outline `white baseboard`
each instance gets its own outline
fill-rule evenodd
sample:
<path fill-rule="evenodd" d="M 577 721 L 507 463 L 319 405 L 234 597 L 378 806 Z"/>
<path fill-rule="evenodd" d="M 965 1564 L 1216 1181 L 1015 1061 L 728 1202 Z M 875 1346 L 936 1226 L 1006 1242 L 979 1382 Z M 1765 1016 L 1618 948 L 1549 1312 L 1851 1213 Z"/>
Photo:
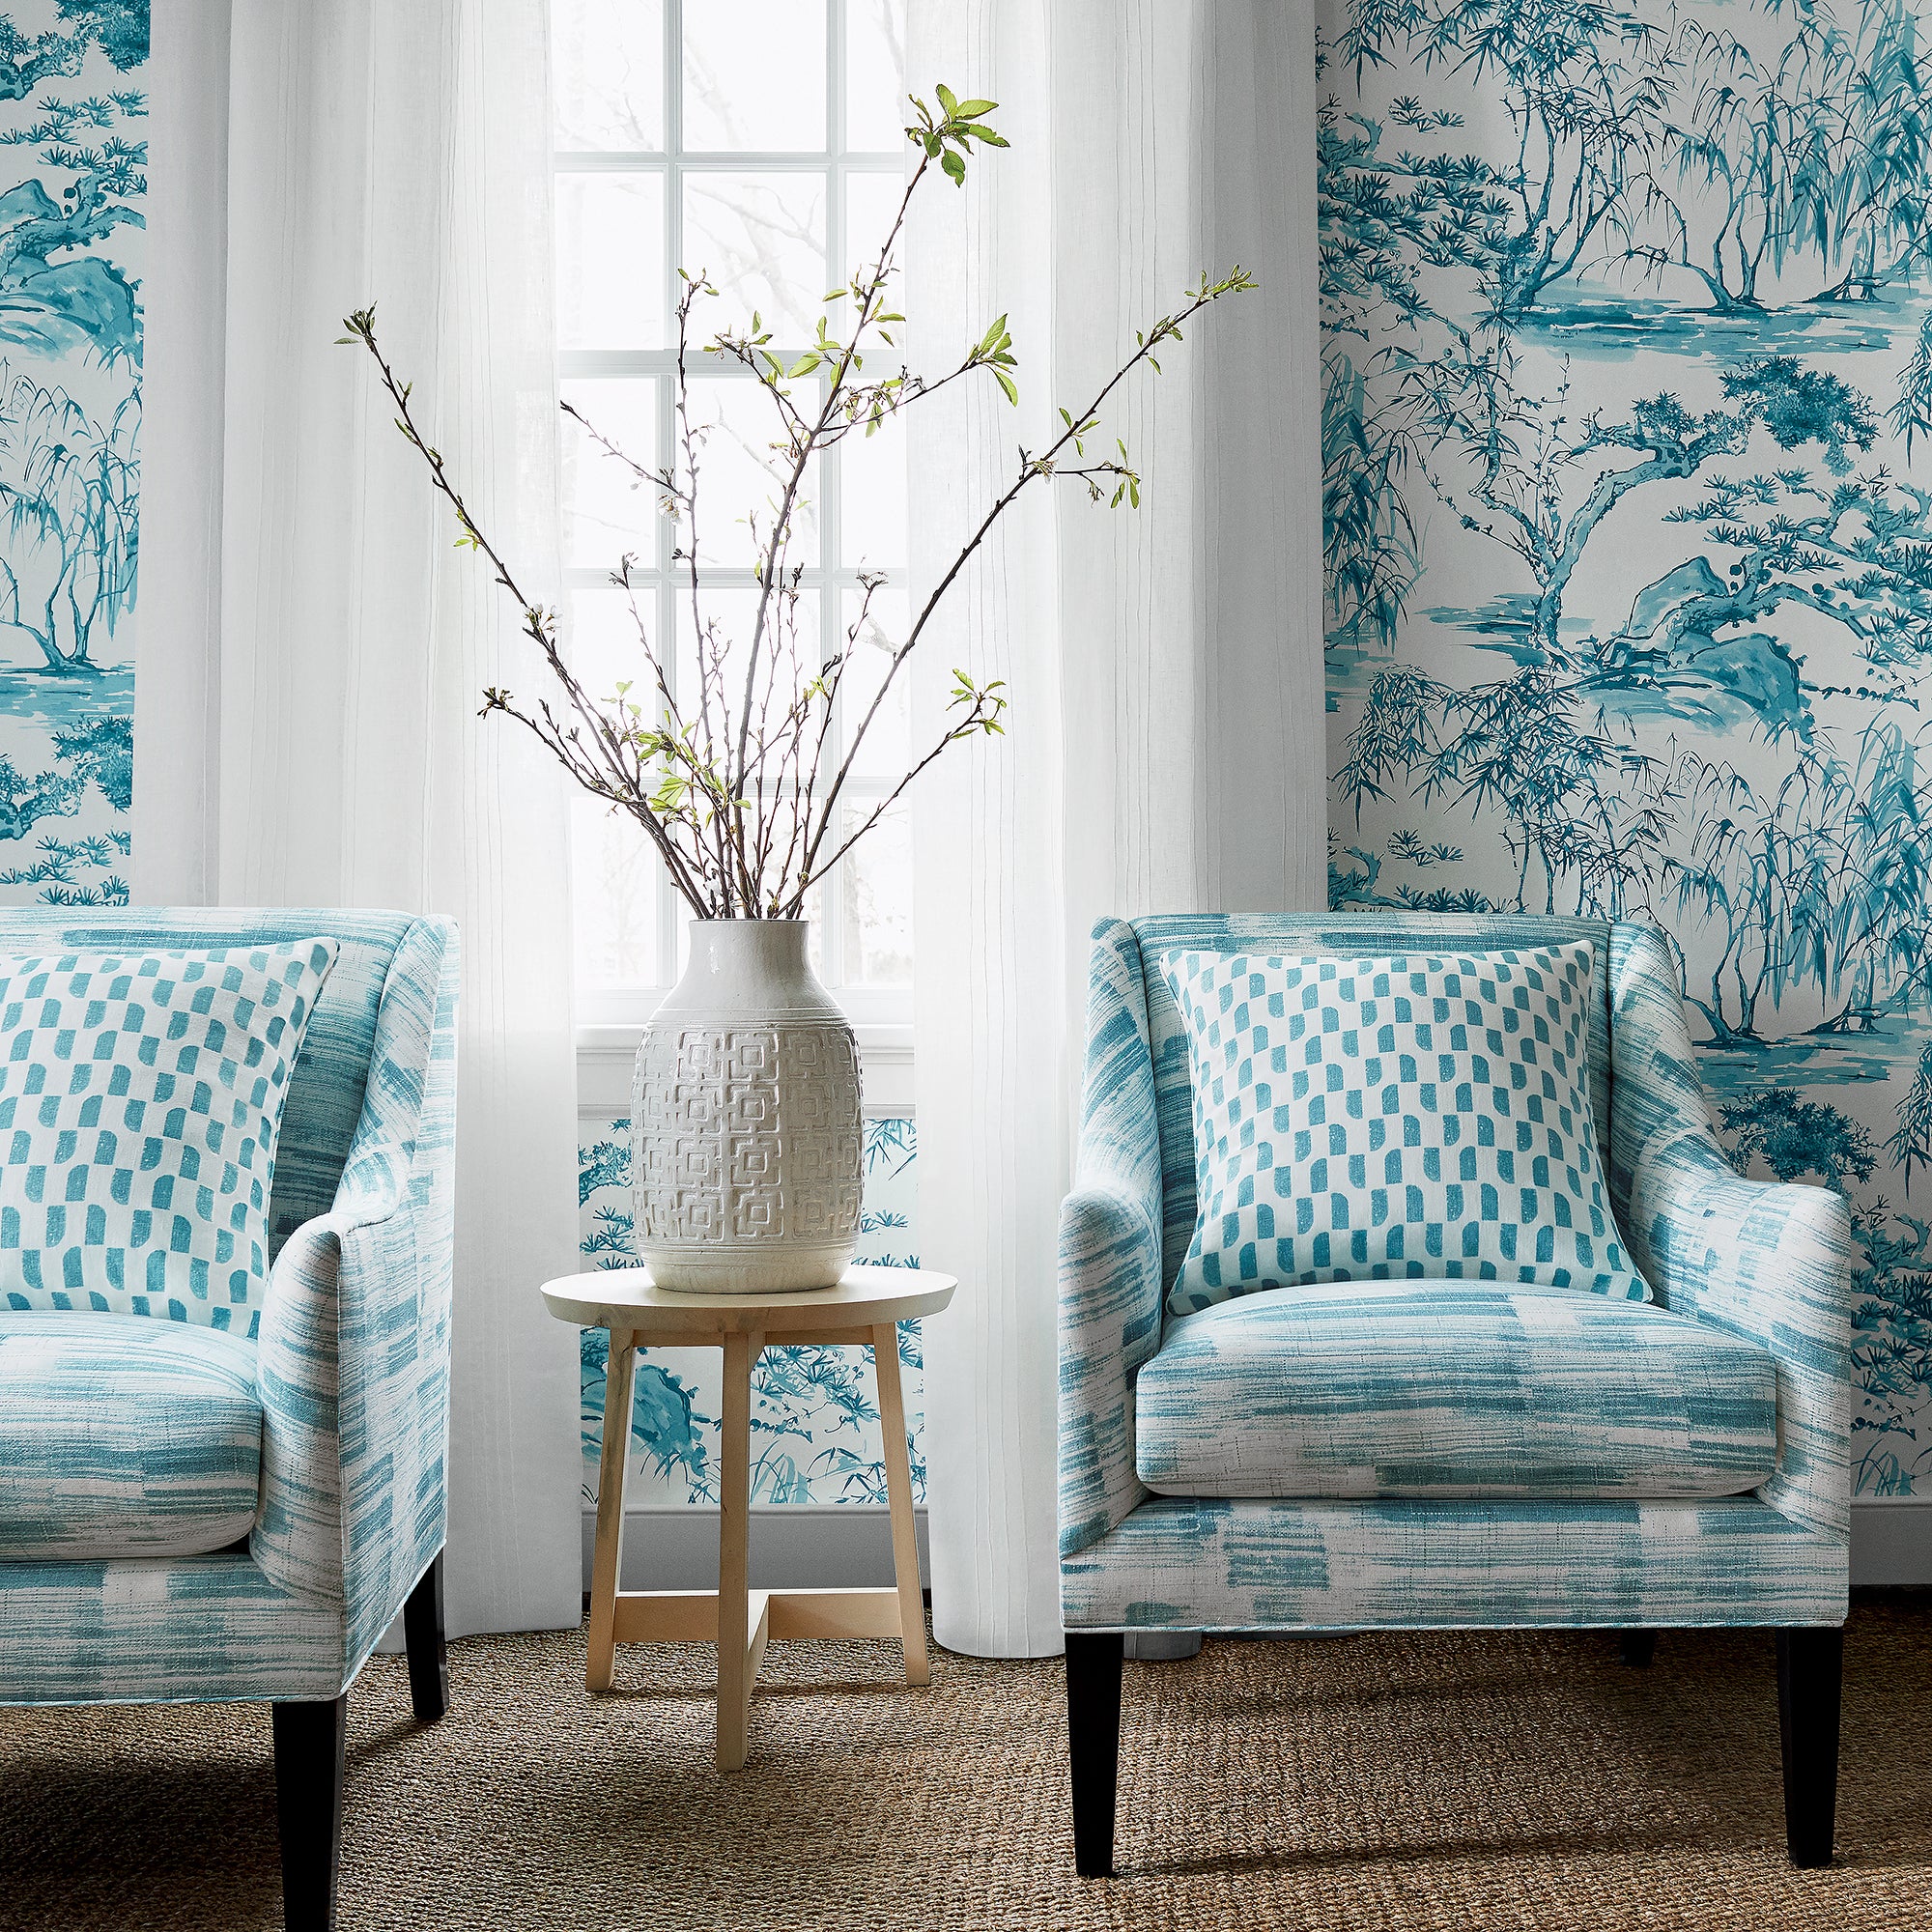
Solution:
<path fill-rule="evenodd" d="M 1852 1510 L 1851 1549 L 1851 1581 L 1854 1587 L 1932 1585 L 1932 1497 L 1914 1496 L 1855 1501 Z"/>
<path fill-rule="evenodd" d="M 889 1511 L 879 1507 L 833 1504 L 754 1506 L 750 1529 L 750 1584 L 755 1588 L 823 1588 L 887 1586 L 894 1581 Z M 669 1505 L 626 1511 L 620 1587 L 627 1590 L 697 1590 L 717 1587 L 719 1511 L 711 1506 Z M 595 1516 L 587 1509 L 582 1518 L 582 1574 L 586 1592 L 590 1585 Z M 923 1507 L 915 1512 L 923 1584 L 928 1577 L 926 1514 Z"/>

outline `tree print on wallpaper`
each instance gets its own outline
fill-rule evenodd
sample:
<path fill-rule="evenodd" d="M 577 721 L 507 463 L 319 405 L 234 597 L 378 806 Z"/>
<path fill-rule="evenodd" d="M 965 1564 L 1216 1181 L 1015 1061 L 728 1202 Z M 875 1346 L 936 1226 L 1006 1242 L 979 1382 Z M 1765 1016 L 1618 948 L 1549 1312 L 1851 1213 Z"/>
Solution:
<path fill-rule="evenodd" d="M 1331 726 L 1331 898 L 1336 905 L 1544 909 L 1652 920 L 1673 937 L 1703 1048 L 1700 1068 L 1741 1166 L 1846 1190 L 1865 1256 L 1857 1323 L 1856 1484 L 1867 1496 L 1932 1492 L 1932 0 L 1323 0 L 1320 133 L 1325 546 Z"/>
<path fill-rule="evenodd" d="M 753 1380 L 753 1500 L 759 1503 L 887 1502 L 876 1400 L 867 1349 L 790 1347 L 765 1350 Z M 721 1385 L 718 1350 L 642 1350 L 636 1377 L 627 1504 L 716 1502 Z M 894 1117 L 865 1120 L 865 1199 L 857 1261 L 879 1265 L 917 1266 L 912 1232 L 917 1138 L 911 1118 Z M 582 1249 L 589 1267 L 632 1266 L 630 1121 L 617 1119 L 579 1151 Z M 584 1498 L 595 1501 L 608 1354 L 608 1333 L 592 1328 L 582 1336 L 582 1418 Z M 899 1351 L 909 1424 L 912 1483 L 916 1502 L 924 1496 L 919 1325 L 908 1321 L 899 1329 Z"/>
<path fill-rule="evenodd" d="M 141 357 L 138 265 L 146 186 L 146 98 L 139 83 L 148 49 L 147 0 L 23 0 L 0 13 L 0 901 L 84 905 L 126 903 L 129 836 Z"/>

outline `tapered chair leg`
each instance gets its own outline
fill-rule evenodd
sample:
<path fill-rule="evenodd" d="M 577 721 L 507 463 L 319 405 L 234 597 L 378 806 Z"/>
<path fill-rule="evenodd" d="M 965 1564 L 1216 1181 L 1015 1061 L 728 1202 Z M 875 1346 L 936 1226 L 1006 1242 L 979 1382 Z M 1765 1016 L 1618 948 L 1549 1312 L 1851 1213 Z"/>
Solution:
<path fill-rule="evenodd" d="M 1121 1633 L 1065 1632 L 1065 1666 L 1076 1871 L 1083 1878 L 1105 1877 L 1113 1872 L 1123 1642 Z"/>
<path fill-rule="evenodd" d="M 1791 1863 L 1800 1867 L 1825 1867 L 1833 1861 L 1839 1741 L 1843 1634 L 1841 1627 L 1801 1627 L 1776 1632 L 1777 1673 L 1787 1843 Z"/>
<path fill-rule="evenodd" d="M 1635 1667 L 1648 1666 L 1654 1659 L 1656 1644 L 1656 1632 L 1651 1630 L 1626 1629 L 1620 1633 L 1620 1656 L 1623 1663 Z"/>
<path fill-rule="evenodd" d="M 331 1700 L 277 1702 L 272 1706 L 278 1816 L 287 1932 L 335 1932 L 346 1735 L 346 1693 Z"/>
<path fill-rule="evenodd" d="M 403 1612 L 413 1715 L 421 1723 L 437 1722 L 448 1709 L 449 1688 L 442 1598 L 442 1551 L 439 1552 L 408 1599 Z"/>

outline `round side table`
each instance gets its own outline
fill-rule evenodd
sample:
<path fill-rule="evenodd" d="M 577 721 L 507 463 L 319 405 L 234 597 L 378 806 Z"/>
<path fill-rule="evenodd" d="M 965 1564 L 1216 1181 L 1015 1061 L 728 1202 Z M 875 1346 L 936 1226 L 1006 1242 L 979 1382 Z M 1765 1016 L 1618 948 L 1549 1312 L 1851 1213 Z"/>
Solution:
<path fill-rule="evenodd" d="M 929 1682 L 895 1323 L 945 1309 L 956 1286 L 954 1278 L 929 1270 L 856 1265 L 832 1289 L 793 1293 L 700 1294 L 660 1291 L 643 1268 L 585 1273 L 543 1285 L 550 1313 L 579 1326 L 607 1328 L 610 1338 L 585 1685 L 592 1692 L 610 1690 L 617 1642 L 715 1641 L 717 1645 L 717 1765 L 735 1772 L 746 1762 L 749 1703 L 769 1639 L 899 1637 L 909 1686 Z M 870 1345 L 873 1353 L 892 1523 L 895 1588 L 749 1591 L 750 1376 L 765 1345 Z M 720 1588 L 715 1592 L 628 1592 L 618 1589 L 623 1500 L 637 1349 L 707 1346 L 724 1350 L 724 1389 L 720 1501 Z"/>

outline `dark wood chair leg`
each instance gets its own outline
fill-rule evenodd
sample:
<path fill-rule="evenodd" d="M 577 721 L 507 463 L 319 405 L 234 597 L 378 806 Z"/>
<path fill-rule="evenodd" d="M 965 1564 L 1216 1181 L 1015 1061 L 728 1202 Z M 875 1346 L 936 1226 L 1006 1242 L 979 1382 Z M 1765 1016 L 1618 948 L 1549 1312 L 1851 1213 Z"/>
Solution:
<path fill-rule="evenodd" d="M 1620 1633 L 1620 1656 L 1623 1663 L 1635 1667 L 1648 1666 L 1654 1659 L 1656 1644 L 1656 1632 L 1651 1630 L 1626 1629 Z"/>
<path fill-rule="evenodd" d="M 331 1700 L 277 1702 L 272 1706 L 278 1820 L 287 1932 L 335 1932 L 346 1735 L 346 1693 Z"/>
<path fill-rule="evenodd" d="M 1065 1666 L 1076 1871 L 1083 1878 L 1111 1876 L 1113 1866 L 1123 1639 L 1120 1633 L 1065 1632 Z"/>
<path fill-rule="evenodd" d="M 442 1554 L 440 1550 L 407 1600 L 403 1613 L 413 1714 L 421 1723 L 434 1723 L 445 1715 L 450 1700 L 442 1597 Z"/>
<path fill-rule="evenodd" d="M 1839 1742 L 1843 1634 L 1841 1627 L 1804 1627 L 1780 1630 L 1776 1634 L 1787 1846 L 1792 1864 L 1806 1868 L 1829 1866 L 1833 1859 Z"/>

